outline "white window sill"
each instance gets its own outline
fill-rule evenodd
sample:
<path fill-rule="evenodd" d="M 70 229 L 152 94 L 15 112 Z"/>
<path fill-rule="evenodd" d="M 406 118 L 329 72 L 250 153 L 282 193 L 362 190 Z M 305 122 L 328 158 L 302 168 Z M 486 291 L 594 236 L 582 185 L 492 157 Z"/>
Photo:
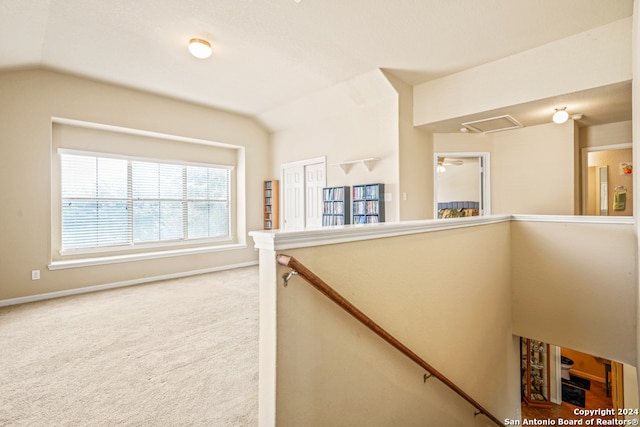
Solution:
<path fill-rule="evenodd" d="M 179 256 L 191 255 L 205 253 L 244 249 L 248 248 L 246 244 L 236 243 L 238 244 L 232 244 L 191 248 L 129 254 L 114 255 L 75 259 L 69 260 L 59 260 L 53 261 L 47 266 L 49 270 L 58 270 L 94 266 L 117 263 L 138 261 L 156 259 Z"/>

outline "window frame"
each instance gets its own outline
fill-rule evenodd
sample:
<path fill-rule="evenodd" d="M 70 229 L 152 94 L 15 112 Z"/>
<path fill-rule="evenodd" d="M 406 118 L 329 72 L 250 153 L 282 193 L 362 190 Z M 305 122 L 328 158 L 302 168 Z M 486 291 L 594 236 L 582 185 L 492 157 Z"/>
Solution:
<path fill-rule="evenodd" d="M 225 244 L 235 240 L 233 233 L 234 229 L 233 206 L 234 177 L 235 165 L 229 165 L 188 161 L 109 153 L 97 151 L 58 147 L 56 151 L 58 155 L 58 168 L 60 175 L 58 181 L 57 202 L 59 210 L 58 215 L 59 241 L 57 242 L 59 255 L 63 257 L 101 254 L 142 252 L 149 253 L 155 250 L 178 249 L 191 247 L 196 250 L 205 245 Z M 124 160 L 128 162 L 127 182 L 131 185 L 131 162 L 143 162 L 172 165 L 202 167 L 228 170 L 227 197 L 227 236 L 185 239 L 163 240 L 137 243 L 132 239 L 129 243 L 109 246 L 97 246 L 78 248 L 62 248 L 63 237 L 62 232 L 63 215 L 62 210 L 63 203 L 62 186 L 62 154 Z M 183 200 L 185 204 L 183 211 L 188 210 L 188 199 L 187 194 L 183 194 Z M 139 200 L 132 196 L 129 186 L 128 202 L 132 203 Z M 133 227 L 131 220 L 128 227 Z M 185 222 L 189 221 L 185 217 Z"/>
<path fill-rule="evenodd" d="M 47 269 L 53 271 L 162 259 L 165 258 L 209 256 L 248 249 L 248 221 L 247 154 L 250 149 L 246 145 L 197 137 L 198 131 L 187 128 L 180 133 L 171 133 L 75 119 L 52 115 L 51 119 L 50 138 L 49 165 L 51 169 L 50 198 L 50 230 Z M 58 148 L 75 149 L 81 151 L 101 152 L 146 158 L 151 156 L 166 159 L 192 162 L 205 161 L 212 164 L 217 163 L 233 165 L 231 195 L 231 240 L 227 242 L 219 242 L 179 245 L 171 247 L 107 252 L 92 254 L 61 255 L 60 202 L 61 196 L 59 191 L 61 178 L 57 153 Z"/>

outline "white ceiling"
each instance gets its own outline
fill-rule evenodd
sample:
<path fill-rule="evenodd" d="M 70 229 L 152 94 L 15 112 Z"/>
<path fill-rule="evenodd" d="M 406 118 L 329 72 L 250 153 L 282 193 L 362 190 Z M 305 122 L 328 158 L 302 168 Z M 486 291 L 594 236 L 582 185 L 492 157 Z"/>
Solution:
<path fill-rule="evenodd" d="M 377 68 L 384 69 L 411 84 L 421 83 L 501 58 L 632 15 L 633 0 L 247 0 L 0 0 L 0 69 L 42 66 L 257 117 L 309 95 Z M 205 60 L 194 59 L 185 48 L 191 37 L 207 38 L 213 45 L 213 56 Z M 611 99 L 612 94 L 598 94 L 607 105 L 625 105 L 630 120 L 630 88 L 616 90 L 624 99 Z"/>

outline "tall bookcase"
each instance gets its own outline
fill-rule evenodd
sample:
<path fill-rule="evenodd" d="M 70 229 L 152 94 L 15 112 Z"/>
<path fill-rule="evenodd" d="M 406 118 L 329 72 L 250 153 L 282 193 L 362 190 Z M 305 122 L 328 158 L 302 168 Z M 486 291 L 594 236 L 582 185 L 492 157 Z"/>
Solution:
<path fill-rule="evenodd" d="M 385 222 L 384 195 L 384 184 L 374 184 L 354 185 L 352 193 L 353 204 L 352 214 L 353 224 L 363 224 Z"/>
<path fill-rule="evenodd" d="M 323 226 L 344 225 L 350 223 L 350 187 L 346 186 L 342 186 L 338 187 L 328 187 L 323 189 L 323 205 L 322 224 Z"/>
<path fill-rule="evenodd" d="M 270 180 L 264 181 L 263 188 L 264 221 L 264 230 L 279 229 L 279 180 Z"/>

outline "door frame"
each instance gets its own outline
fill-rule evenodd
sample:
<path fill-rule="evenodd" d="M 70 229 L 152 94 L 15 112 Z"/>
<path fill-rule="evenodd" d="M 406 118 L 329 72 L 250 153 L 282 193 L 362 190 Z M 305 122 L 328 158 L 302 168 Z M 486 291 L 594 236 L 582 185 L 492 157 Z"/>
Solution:
<path fill-rule="evenodd" d="M 629 142 L 630 143 L 624 143 L 608 145 L 584 147 L 581 150 L 581 166 L 580 164 L 581 172 L 581 202 L 580 206 L 581 210 L 580 215 L 586 215 L 588 209 L 587 205 L 588 191 L 588 155 L 590 152 L 618 150 L 631 148 L 633 154 L 633 143 Z"/>
<path fill-rule="evenodd" d="M 433 167 L 434 181 L 433 179 L 434 211 L 434 219 L 438 219 L 438 157 L 445 157 L 468 158 L 480 158 L 480 182 L 479 186 L 480 200 L 480 216 L 487 215 L 491 215 L 491 194 L 490 190 L 491 186 L 490 171 L 490 152 L 435 152 L 433 159 L 434 162 Z"/>
<path fill-rule="evenodd" d="M 284 225 L 286 220 L 285 199 L 285 184 L 286 186 L 285 177 L 285 169 L 292 167 L 298 167 L 302 166 L 303 168 L 309 165 L 323 164 L 325 172 L 325 181 L 324 185 L 326 186 L 327 172 L 327 155 L 314 158 L 280 164 L 280 198 L 279 202 L 280 204 L 279 208 L 281 213 L 280 218 L 280 230 L 285 230 Z M 302 205 L 304 213 L 305 222 L 304 227 L 306 227 L 306 191 L 303 191 L 302 194 L 304 199 Z M 306 174 L 303 173 L 304 182 L 306 183 Z"/>

